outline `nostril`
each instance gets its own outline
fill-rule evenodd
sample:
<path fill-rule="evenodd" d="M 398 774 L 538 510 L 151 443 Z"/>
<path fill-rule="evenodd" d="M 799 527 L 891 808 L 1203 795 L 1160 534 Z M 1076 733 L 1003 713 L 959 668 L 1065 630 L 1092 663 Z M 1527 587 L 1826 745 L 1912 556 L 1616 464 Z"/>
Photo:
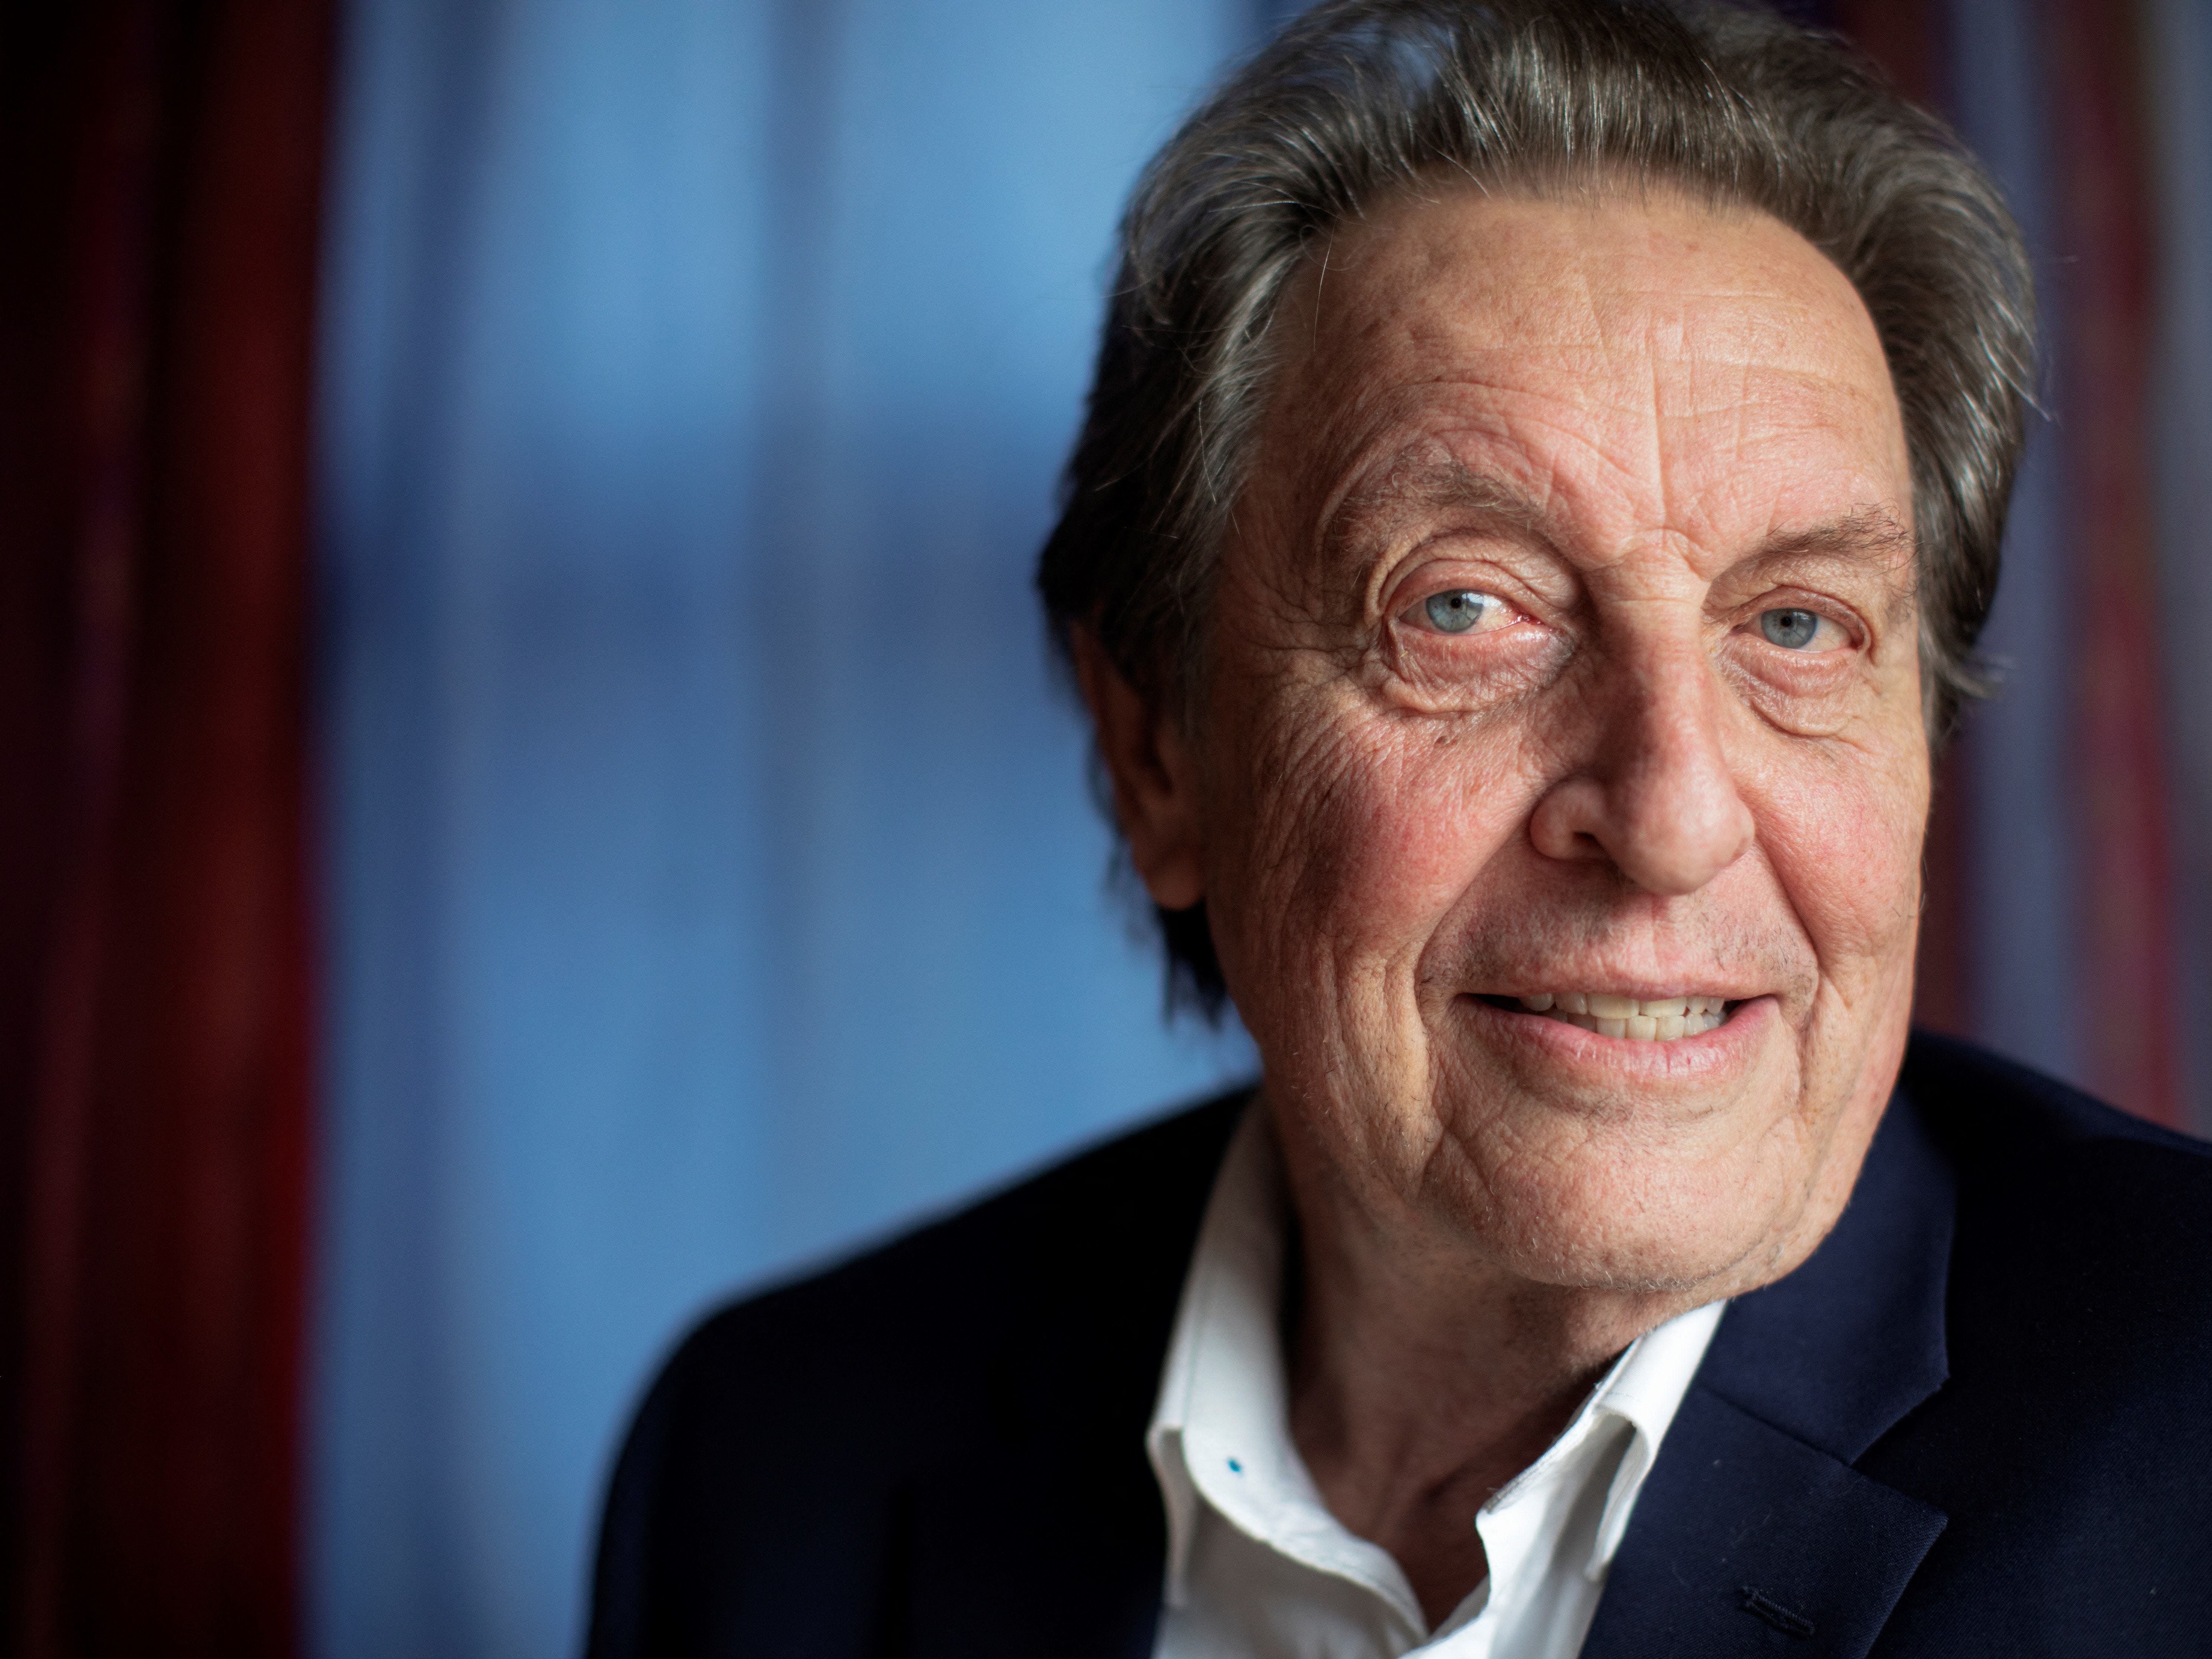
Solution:
<path fill-rule="evenodd" d="M 1610 861 L 1613 856 L 1607 845 L 1607 797 L 1604 786 L 1594 778 L 1585 775 L 1565 779 L 1548 790 L 1537 804 L 1529 822 L 1528 835 L 1537 852 L 1547 858 L 1565 862 Z"/>

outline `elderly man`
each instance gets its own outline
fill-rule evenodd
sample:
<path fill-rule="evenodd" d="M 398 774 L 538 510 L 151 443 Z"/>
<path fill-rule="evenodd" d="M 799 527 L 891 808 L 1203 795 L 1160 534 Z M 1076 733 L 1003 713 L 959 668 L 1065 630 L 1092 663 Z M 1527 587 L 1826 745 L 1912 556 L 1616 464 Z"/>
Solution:
<path fill-rule="evenodd" d="M 1091 711 L 1117 820 L 1186 997 L 1234 1003 L 1264 1061 L 1259 1086 L 1117 1142 L 832 1273 L 731 1309 L 690 1340 L 642 1409 L 610 1498 L 592 1637 L 598 1654 L 1286 1656 L 2160 1653 L 2210 1650 L 2212 1167 L 2200 1149 L 1962 1047 L 1906 1041 L 1932 748 L 1971 683 L 2033 361 L 2026 263 L 1992 187 L 1942 133 L 1836 46 L 1770 18 L 1581 1 L 1344 0 L 1311 13 L 1201 110 L 1149 169 L 1131 210 L 1090 414 L 1040 585 Z"/>

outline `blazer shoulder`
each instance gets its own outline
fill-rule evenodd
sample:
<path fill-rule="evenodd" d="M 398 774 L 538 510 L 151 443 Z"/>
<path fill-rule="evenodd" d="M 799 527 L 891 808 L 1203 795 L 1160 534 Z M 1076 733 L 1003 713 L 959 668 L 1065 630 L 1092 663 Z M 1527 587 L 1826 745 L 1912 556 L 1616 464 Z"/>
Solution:
<path fill-rule="evenodd" d="M 1078 1429 L 1136 1444 L 1196 1230 L 1218 1164 L 1249 1092 L 1241 1091 L 1138 1128 L 836 1266 L 742 1298 L 703 1319 L 664 1364 L 630 1425 L 602 1514 L 590 1647 L 595 1656 L 715 1650 L 785 1651 L 805 1627 L 811 1652 L 867 1651 L 872 1597 L 898 1576 L 888 1557 L 912 1493 L 983 1479 L 1042 1424 L 1073 1418 Z M 676 1632 L 743 1632 L 716 1646 Z"/>
<path fill-rule="evenodd" d="M 2197 1202 L 2212 1195 L 2212 1143 L 2133 1116 L 2047 1074 L 1959 1039 L 1917 1031 L 1909 1048 L 1899 1085 L 1968 1181 L 2002 1182 L 2045 1176 L 2054 1165 L 2077 1170 L 2101 1162 L 2116 1163 L 2136 1172 L 2147 1199 Z"/>
<path fill-rule="evenodd" d="M 686 1335 L 662 1369 L 653 1393 L 679 1417 L 689 1399 L 711 1399 L 716 1414 L 805 1407 L 865 1389 L 928 1410 L 933 1382 L 959 1390 L 961 1376 L 1026 1320 L 1058 1310 L 1103 1315 L 1121 1291 L 1170 1269 L 1177 1286 L 1220 1156 L 1251 1091 L 1244 1088 L 1141 1125 L 840 1262 L 745 1296 L 709 1314 Z"/>
<path fill-rule="evenodd" d="M 1958 1180 L 1959 1219 L 1952 1296 L 1954 1328 L 2002 1311 L 2012 1323 L 2007 1346 L 2038 1342 L 2055 1347 L 2049 1370 L 2100 1377 L 2100 1387 L 2196 1389 L 2199 1364 L 2212 1364 L 2212 1145 L 2126 1115 L 2057 1080 L 1955 1040 L 1917 1036 L 1900 1084 L 1951 1159 Z M 2076 1344 L 2121 1366 L 2111 1378 L 2080 1359 Z"/>

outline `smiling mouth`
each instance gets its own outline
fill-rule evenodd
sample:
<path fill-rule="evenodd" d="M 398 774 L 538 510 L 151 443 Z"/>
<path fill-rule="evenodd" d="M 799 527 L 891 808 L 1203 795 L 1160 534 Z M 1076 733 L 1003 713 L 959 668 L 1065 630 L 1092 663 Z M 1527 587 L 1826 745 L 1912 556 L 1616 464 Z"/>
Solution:
<path fill-rule="evenodd" d="M 1481 1000 L 1495 1006 L 1536 1014 L 1605 1036 L 1666 1042 L 1700 1035 L 1721 1025 L 1738 1005 L 1718 997 L 1686 995 L 1640 1000 L 1615 994 L 1575 992 L 1518 997 L 1486 996 Z"/>

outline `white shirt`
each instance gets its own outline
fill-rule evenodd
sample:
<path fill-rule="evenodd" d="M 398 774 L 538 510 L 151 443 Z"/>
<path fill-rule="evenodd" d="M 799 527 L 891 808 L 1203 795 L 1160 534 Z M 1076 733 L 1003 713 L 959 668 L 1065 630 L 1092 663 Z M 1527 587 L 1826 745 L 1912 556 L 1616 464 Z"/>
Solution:
<path fill-rule="evenodd" d="M 1289 1206 L 1271 1132 L 1255 1105 L 1233 1137 L 1211 1196 L 1185 1286 L 1147 1443 L 1170 1521 L 1167 1583 L 1154 1659 L 1395 1659 L 1410 1652 L 1441 1659 L 1571 1659 L 1578 1653 L 1640 1488 L 1720 1319 L 1723 1303 L 1680 1316 L 1631 1344 L 1552 1447 L 1474 1516 L 1490 1574 L 1441 1625 L 1431 1632 L 1402 1569 L 1384 1549 L 1349 1532 L 1328 1510 L 1291 1438 L 1279 1314 Z"/>

